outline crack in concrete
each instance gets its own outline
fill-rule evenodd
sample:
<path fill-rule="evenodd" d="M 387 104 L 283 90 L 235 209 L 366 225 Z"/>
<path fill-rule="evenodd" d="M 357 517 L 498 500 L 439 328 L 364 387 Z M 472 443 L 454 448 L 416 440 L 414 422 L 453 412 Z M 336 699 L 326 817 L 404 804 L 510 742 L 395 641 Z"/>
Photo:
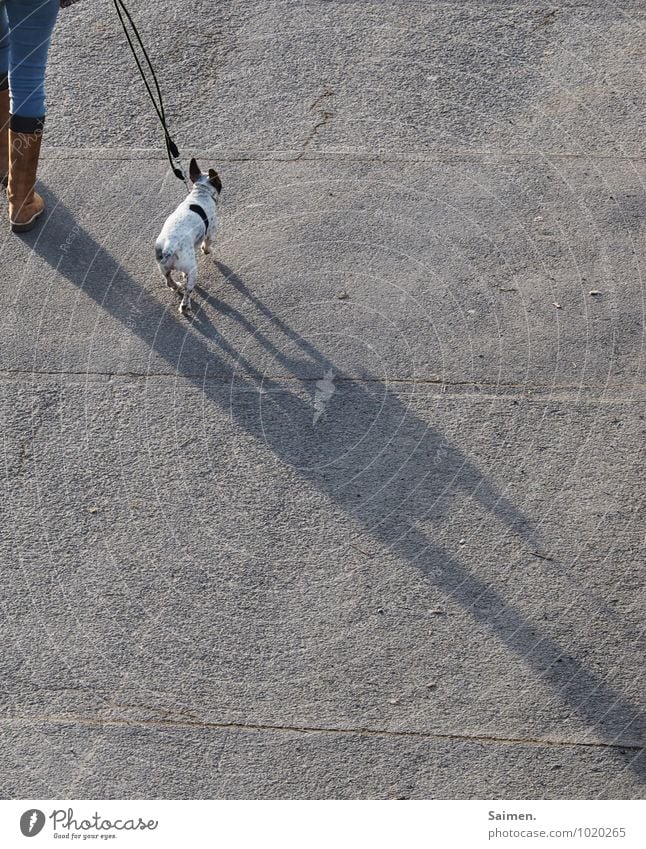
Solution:
<path fill-rule="evenodd" d="M 448 380 L 435 377 L 391 377 L 386 378 L 338 376 L 334 382 L 350 384 L 375 384 L 436 387 L 446 393 L 447 389 L 472 389 L 483 397 L 497 397 L 508 391 L 518 391 L 527 396 L 541 396 L 546 393 L 551 397 L 556 393 L 572 393 L 572 400 L 584 400 L 587 393 L 604 393 L 604 397 L 594 399 L 598 402 L 616 403 L 635 400 L 632 396 L 620 397 L 618 393 L 637 393 L 646 392 L 646 383 L 617 383 L 610 386 L 606 384 L 553 384 L 475 381 L 471 380 Z M 152 379 L 161 381 L 184 382 L 191 383 L 198 379 L 202 382 L 230 384 L 234 374 L 205 376 L 201 373 L 186 373 L 179 377 L 175 373 L 126 371 L 120 372 L 98 371 L 0 370 L 0 381 L 17 382 L 25 377 L 59 378 L 62 382 L 65 378 L 103 378 L 106 386 L 112 380 L 131 380 L 142 382 Z M 320 380 L 320 376 L 271 375 L 249 372 L 243 379 L 239 374 L 235 376 L 240 385 L 247 382 L 254 386 L 257 381 L 280 384 L 295 383 L 311 384 Z M 24 387 L 38 391 L 39 387 L 32 384 Z"/>
<path fill-rule="evenodd" d="M 557 152 L 545 151 L 538 154 L 534 151 L 518 150 L 470 150 L 440 149 L 421 155 L 417 151 L 408 155 L 404 154 L 384 156 L 383 152 L 373 151 L 310 151 L 306 157 L 305 152 L 292 149 L 242 152 L 212 149 L 204 149 L 195 153 L 198 158 L 213 158 L 225 163 L 266 162 L 290 164 L 299 161 L 318 161 L 373 162 L 379 164 L 423 164 L 441 163 L 447 160 L 480 160 L 485 158 L 494 164 L 520 158 L 540 159 L 633 162 L 643 163 L 645 154 L 640 154 Z M 42 161 L 74 161 L 78 159 L 109 162 L 150 161 L 166 161 L 166 157 L 154 148 L 57 148 L 53 147 L 43 152 Z"/>
<path fill-rule="evenodd" d="M 66 716 L 35 716 L 28 719 L 3 717 L 0 721 L 0 726 L 48 724 L 60 725 L 73 724 L 90 727 L 120 727 L 193 728 L 205 730 L 217 730 L 253 732 L 316 734 L 335 736 L 348 735 L 366 737 L 406 738 L 433 741 L 453 741 L 491 745 L 505 745 L 558 748 L 589 748 L 605 750 L 617 750 L 623 753 L 640 753 L 645 748 L 637 742 L 624 743 L 601 741 L 592 742 L 552 739 L 501 737 L 490 735 L 446 734 L 434 732 L 416 731 L 402 731 L 361 727 L 329 727 L 227 722 L 211 722 L 199 719 L 185 722 L 160 719 L 153 720 L 118 718 L 96 718 L 70 714 Z M 163 711 L 169 715 L 192 717 L 194 715 Z"/>
<path fill-rule="evenodd" d="M 321 103 L 326 99 L 335 95 L 335 91 L 325 85 L 323 93 L 316 98 L 310 106 L 308 111 L 312 111 Z"/>
<path fill-rule="evenodd" d="M 330 120 L 334 117 L 334 113 L 327 110 L 318 108 L 327 99 L 334 96 L 334 91 L 327 86 L 325 86 L 323 91 L 313 102 L 309 107 L 308 111 L 318 110 L 320 118 L 314 125 L 304 142 L 299 153 L 294 157 L 293 161 L 298 161 L 302 159 L 312 144 L 320 129 L 328 124 Z"/>
<path fill-rule="evenodd" d="M 305 140 L 302 149 L 298 155 L 294 157 L 294 161 L 300 161 L 304 156 L 310 146 L 317 135 L 320 128 L 328 124 L 330 119 L 334 117 L 334 113 L 323 111 L 321 114 L 321 120 L 316 123 Z"/>

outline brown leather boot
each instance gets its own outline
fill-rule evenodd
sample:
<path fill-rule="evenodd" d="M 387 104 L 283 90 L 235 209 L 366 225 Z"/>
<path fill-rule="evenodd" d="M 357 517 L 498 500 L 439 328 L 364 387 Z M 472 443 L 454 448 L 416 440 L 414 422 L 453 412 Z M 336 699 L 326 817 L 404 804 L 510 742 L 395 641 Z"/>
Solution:
<path fill-rule="evenodd" d="M 9 142 L 8 138 L 9 130 L 9 89 L 2 89 L 0 92 L 0 184 L 6 186 L 9 166 Z"/>
<path fill-rule="evenodd" d="M 9 217 L 13 232 L 22 232 L 32 229 L 37 218 L 44 212 L 44 201 L 34 190 L 42 136 L 42 132 L 22 133 L 9 129 L 9 172 L 7 194 L 9 202 Z"/>

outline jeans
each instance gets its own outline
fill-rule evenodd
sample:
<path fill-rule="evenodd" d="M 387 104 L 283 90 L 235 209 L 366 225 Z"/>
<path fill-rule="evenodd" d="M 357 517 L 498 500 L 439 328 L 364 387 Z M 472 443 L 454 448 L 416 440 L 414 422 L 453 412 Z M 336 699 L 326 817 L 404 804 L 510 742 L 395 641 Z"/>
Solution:
<path fill-rule="evenodd" d="M 45 115 L 45 89 L 44 84 L 49 44 L 60 6 L 59 0 L 0 0 L 0 88 L 10 88 L 11 110 L 11 127 L 19 132 L 32 132 L 35 119 L 43 120 Z"/>

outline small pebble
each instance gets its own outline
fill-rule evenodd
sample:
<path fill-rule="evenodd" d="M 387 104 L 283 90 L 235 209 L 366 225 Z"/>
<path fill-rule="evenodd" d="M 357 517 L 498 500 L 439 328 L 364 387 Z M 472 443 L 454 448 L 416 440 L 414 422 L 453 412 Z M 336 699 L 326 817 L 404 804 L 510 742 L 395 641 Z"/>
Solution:
<path fill-rule="evenodd" d="M 590 296 L 599 296 L 603 293 L 601 291 L 597 290 L 590 290 L 589 293 Z"/>
<path fill-rule="evenodd" d="M 463 538 L 459 540 L 459 545 L 464 545 L 466 542 L 467 541 Z"/>
<path fill-rule="evenodd" d="M 437 688 L 437 683 L 433 682 L 431 682 L 426 685 L 428 689 L 433 689 Z"/>
<path fill-rule="evenodd" d="M 94 514 L 95 514 L 98 512 L 98 508 L 96 506 L 92 506 L 92 507 L 87 508 L 89 513 Z"/>
<path fill-rule="evenodd" d="M 562 309 L 562 308 L 561 304 L 557 302 L 553 302 L 553 305 L 558 309 Z"/>
<path fill-rule="evenodd" d="M 349 298 L 349 294 L 345 291 L 341 291 L 337 296 L 339 300 L 345 300 Z"/>
<path fill-rule="evenodd" d="M 429 612 L 431 614 L 438 615 L 442 615 L 446 612 L 442 609 L 440 608 L 430 609 Z"/>
<path fill-rule="evenodd" d="M 388 700 L 389 704 L 393 705 L 397 705 L 401 703 L 400 702 L 399 699 L 395 698 L 392 698 Z"/>

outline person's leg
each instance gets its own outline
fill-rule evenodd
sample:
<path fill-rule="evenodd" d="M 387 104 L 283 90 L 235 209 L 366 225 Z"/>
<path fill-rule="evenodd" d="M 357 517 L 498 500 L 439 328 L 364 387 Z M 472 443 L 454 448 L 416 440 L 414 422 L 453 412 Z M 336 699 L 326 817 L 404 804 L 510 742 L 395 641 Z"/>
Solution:
<path fill-rule="evenodd" d="M 9 45 L 10 49 L 9 80 L 11 107 L 9 142 L 9 175 L 8 186 L 9 212 L 12 229 L 19 231 L 30 229 L 36 219 L 44 210 L 43 199 L 34 191 L 45 112 L 45 89 L 44 84 L 49 44 L 60 6 L 59 0 L 5 0 L 9 29 Z"/>
<path fill-rule="evenodd" d="M 12 119 L 12 127 L 18 131 L 32 132 L 41 127 L 45 114 L 45 75 L 49 45 L 60 5 L 59 0 L 6 0 L 6 9 L 10 32 L 10 56 L 9 77 L 11 97 L 11 116 L 18 119 L 16 128 Z"/>
<path fill-rule="evenodd" d="M 0 3 L 0 184 L 6 185 L 8 171 L 9 129 L 9 84 L 8 80 L 9 62 L 9 30 L 6 11 L 4 4 Z"/>

